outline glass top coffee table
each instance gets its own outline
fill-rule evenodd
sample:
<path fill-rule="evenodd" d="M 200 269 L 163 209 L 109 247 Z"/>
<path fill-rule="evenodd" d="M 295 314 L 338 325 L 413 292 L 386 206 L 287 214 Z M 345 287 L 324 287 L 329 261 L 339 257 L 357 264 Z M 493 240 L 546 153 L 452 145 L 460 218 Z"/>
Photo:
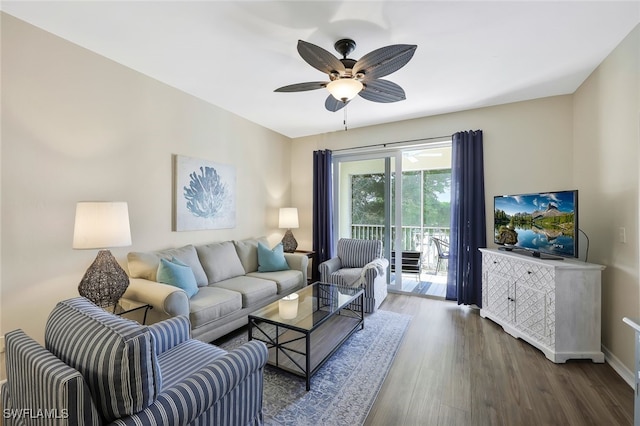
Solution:
<path fill-rule="evenodd" d="M 267 345 L 269 352 L 268 364 L 302 377 L 306 378 L 306 391 L 310 390 L 310 379 L 331 355 L 357 330 L 364 328 L 363 289 L 316 282 L 296 292 L 258 310 L 248 316 L 248 340 L 260 340 Z"/>

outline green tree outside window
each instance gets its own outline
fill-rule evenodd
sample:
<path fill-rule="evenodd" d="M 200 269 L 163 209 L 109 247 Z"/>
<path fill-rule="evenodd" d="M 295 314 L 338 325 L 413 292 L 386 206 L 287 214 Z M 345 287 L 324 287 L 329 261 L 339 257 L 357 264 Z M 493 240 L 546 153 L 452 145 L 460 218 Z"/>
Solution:
<path fill-rule="evenodd" d="M 422 205 L 424 222 L 422 225 L 428 227 L 450 227 L 450 201 L 447 196 L 450 192 L 451 178 L 451 172 L 449 168 L 440 170 L 424 170 L 403 172 L 402 177 L 403 199 L 402 203 L 403 221 L 404 226 L 420 226 L 420 181 L 422 177 L 423 187 L 423 201 Z M 351 176 L 352 204 L 352 225 L 384 225 L 384 184 L 385 177 L 383 173 L 367 174 L 355 175 Z M 393 198 L 394 187 L 393 182 L 394 176 L 392 175 L 391 189 Z"/>

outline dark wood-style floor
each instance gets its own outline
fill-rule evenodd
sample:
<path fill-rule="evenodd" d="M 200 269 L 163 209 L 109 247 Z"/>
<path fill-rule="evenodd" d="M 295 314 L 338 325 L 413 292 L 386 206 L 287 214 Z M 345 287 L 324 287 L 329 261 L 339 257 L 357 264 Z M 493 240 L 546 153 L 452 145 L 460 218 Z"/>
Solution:
<path fill-rule="evenodd" d="M 409 314 L 413 317 L 394 362 L 366 421 L 365 425 L 515 425 L 633 425 L 633 389 L 607 364 L 597 364 L 582 360 L 558 364 L 548 361 L 542 353 L 524 341 L 513 338 L 494 323 L 480 317 L 478 311 L 459 306 L 455 303 L 390 293 L 380 309 Z"/>

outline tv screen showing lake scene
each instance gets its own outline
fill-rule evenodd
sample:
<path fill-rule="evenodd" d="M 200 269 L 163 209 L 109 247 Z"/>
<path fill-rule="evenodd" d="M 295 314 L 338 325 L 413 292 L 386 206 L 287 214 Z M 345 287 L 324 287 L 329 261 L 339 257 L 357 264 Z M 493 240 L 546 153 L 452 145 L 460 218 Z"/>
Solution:
<path fill-rule="evenodd" d="M 494 219 L 495 231 L 494 242 L 507 247 L 527 249 L 536 252 L 569 257 L 577 257 L 577 190 L 541 193 L 499 196 L 494 197 Z"/>

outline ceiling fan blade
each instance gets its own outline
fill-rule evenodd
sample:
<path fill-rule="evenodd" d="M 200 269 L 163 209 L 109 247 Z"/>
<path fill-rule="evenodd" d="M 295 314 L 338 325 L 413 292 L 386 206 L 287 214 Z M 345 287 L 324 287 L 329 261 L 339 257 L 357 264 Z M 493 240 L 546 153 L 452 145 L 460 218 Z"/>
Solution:
<path fill-rule="evenodd" d="M 327 74 L 337 71 L 341 75 L 345 73 L 346 71 L 345 67 L 339 59 L 329 52 L 322 48 L 313 44 L 300 40 L 298 42 L 297 49 L 301 57 L 309 64 L 313 67 Z"/>
<path fill-rule="evenodd" d="M 387 80 L 379 79 L 364 82 L 364 89 L 358 94 L 363 98 L 370 101 L 382 103 L 388 103 L 400 101 L 406 99 L 404 90 L 397 84 Z"/>
<path fill-rule="evenodd" d="M 353 74 L 364 73 L 364 80 L 371 80 L 386 76 L 396 71 L 408 63 L 413 56 L 418 45 L 397 44 L 384 47 L 375 50 L 365 55 L 357 61 L 353 68 Z"/>
<path fill-rule="evenodd" d="M 349 101 L 344 102 L 336 99 L 331 95 L 329 95 L 326 100 L 325 103 L 325 108 L 331 112 L 335 112 L 341 109 L 346 106 L 349 102 Z"/>
<path fill-rule="evenodd" d="M 306 91 L 318 89 L 325 88 L 328 82 L 306 82 L 304 83 L 300 83 L 284 86 L 274 90 L 276 92 L 293 92 Z"/>

